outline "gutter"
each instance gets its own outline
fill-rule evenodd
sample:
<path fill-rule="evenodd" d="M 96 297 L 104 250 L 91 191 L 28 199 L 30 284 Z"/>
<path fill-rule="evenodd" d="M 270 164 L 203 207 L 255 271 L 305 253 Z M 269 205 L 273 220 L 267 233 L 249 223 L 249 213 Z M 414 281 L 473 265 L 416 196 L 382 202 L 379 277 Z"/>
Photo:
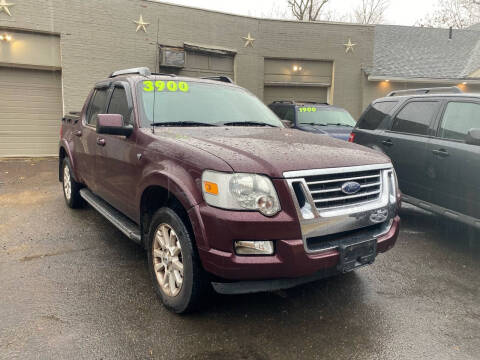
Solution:
<path fill-rule="evenodd" d="M 480 78 L 458 78 L 454 79 L 450 78 L 441 79 L 437 78 L 412 78 L 402 77 L 380 76 L 368 75 L 368 81 L 376 82 L 385 81 L 387 80 L 392 82 L 409 83 L 418 83 L 441 84 L 450 84 L 454 85 L 465 82 L 468 84 L 480 84 Z"/>

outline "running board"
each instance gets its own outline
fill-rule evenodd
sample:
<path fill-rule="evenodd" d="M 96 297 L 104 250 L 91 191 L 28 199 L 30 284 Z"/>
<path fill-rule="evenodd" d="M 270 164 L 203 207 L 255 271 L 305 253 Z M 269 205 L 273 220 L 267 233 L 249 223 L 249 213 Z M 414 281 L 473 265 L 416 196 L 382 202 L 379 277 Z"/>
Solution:
<path fill-rule="evenodd" d="M 108 220 L 130 239 L 140 244 L 141 244 L 141 236 L 139 227 L 132 221 L 124 215 L 110 205 L 105 201 L 92 193 L 89 189 L 83 188 L 80 192 L 81 197 L 96 210 Z"/>

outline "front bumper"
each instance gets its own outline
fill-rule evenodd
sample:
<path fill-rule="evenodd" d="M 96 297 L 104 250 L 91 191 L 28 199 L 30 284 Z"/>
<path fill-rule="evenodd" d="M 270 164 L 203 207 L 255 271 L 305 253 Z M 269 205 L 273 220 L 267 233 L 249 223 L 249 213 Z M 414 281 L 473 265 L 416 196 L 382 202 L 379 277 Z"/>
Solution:
<path fill-rule="evenodd" d="M 381 195 L 378 200 L 369 203 L 365 206 L 348 208 L 344 211 L 329 211 L 318 214 L 315 219 L 307 220 L 302 219 L 299 205 L 291 192 L 290 180 L 278 179 L 273 180 L 282 204 L 282 211 L 274 217 L 268 218 L 257 212 L 230 211 L 214 208 L 203 203 L 192 208 L 189 212 L 202 265 L 206 271 L 216 276 L 223 284 L 236 281 L 237 289 L 233 293 L 268 290 L 293 286 L 297 284 L 338 273 L 337 266 L 340 260 L 339 246 L 369 239 L 377 239 L 376 252 L 381 253 L 393 247 L 398 236 L 400 219 L 397 215 L 398 199 L 389 180 L 387 168 Z M 239 240 L 272 240 L 275 245 L 275 254 L 271 256 L 237 256 L 233 249 L 234 242 Z M 388 218 L 382 223 L 377 223 L 370 218 L 379 211 L 387 210 Z M 243 282 L 240 290 L 238 280 Z"/>
<path fill-rule="evenodd" d="M 322 271 L 326 276 L 336 272 L 336 267 L 339 261 L 339 250 L 333 249 L 316 253 L 305 253 L 304 243 L 302 239 L 293 240 L 275 240 L 276 251 L 274 256 L 238 256 L 232 252 L 213 249 L 205 250 L 199 249 L 200 256 L 205 270 L 223 279 L 230 280 L 253 280 L 268 279 L 299 278 L 314 275 Z M 384 253 L 393 247 L 398 236 L 399 230 L 400 218 L 396 216 L 389 231 L 377 239 L 377 253 Z"/>

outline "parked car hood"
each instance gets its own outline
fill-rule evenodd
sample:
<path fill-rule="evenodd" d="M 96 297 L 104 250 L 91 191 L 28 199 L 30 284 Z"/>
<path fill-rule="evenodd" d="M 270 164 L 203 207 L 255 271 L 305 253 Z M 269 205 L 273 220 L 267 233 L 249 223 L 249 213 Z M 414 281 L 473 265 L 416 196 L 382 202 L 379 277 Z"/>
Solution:
<path fill-rule="evenodd" d="M 341 140 L 348 140 L 349 136 L 353 129 L 352 127 L 344 126 L 335 126 L 337 125 L 329 126 L 312 125 L 302 124 L 297 125 L 297 129 L 304 131 L 320 134 L 325 134 Z"/>
<path fill-rule="evenodd" d="M 283 177 L 283 172 L 287 171 L 365 165 L 391 162 L 389 158 L 379 152 L 368 148 L 329 137 L 291 129 L 263 127 L 210 127 L 206 128 L 200 127 L 181 128 L 176 127 L 157 131 L 154 135 L 168 137 L 205 151 L 223 160 L 236 172 L 262 173 L 274 177 Z"/>

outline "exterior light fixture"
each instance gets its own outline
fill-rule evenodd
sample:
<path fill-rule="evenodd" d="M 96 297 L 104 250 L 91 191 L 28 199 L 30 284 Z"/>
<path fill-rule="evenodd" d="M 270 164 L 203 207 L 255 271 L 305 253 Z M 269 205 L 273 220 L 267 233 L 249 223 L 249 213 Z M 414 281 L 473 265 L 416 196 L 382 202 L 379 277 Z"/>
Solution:
<path fill-rule="evenodd" d="M 466 80 L 465 82 L 462 82 L 462 85 L 467 85 L 467 84 Z"/>
<path fill-rule="evenodd" d="M 293 71 L 295 72 L 302 71 L 303 69 L 301 66 L 297 65 L 293 65 Z"/>
<path fill-rule="evenodd" d="M 386 79 L 385 82 L 387 82 L 387 83 L 391 81 L 388 79 Z"/>
<path fill-rule="evenodd" d="M 4 41 L 9 42 L 12 40 L 12 36 L 9 34 L 3 33 L 5 34 L 0 34 L 0 41 Z"/>

